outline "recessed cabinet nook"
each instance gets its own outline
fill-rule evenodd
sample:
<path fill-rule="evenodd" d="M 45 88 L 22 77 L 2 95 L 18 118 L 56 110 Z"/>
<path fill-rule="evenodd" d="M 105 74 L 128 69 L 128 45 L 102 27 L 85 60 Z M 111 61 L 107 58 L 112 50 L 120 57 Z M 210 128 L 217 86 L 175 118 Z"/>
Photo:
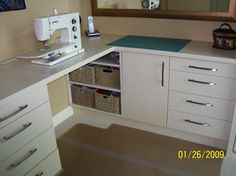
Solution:
<path fill-rule="evenodd" d="M 119 52 L 112 52 L 100 58 L 89 64 L 77 69 L 69 74 L 70 81 L 69 82 L 71 89 L 72 102 L 78 105 L 82 108 L 89 108 L 103 112 L 112 113 L 120 115 L 121 113 L 121 106 L 120 99 L 121 101 L 120 74 L 120 58 Z"/>

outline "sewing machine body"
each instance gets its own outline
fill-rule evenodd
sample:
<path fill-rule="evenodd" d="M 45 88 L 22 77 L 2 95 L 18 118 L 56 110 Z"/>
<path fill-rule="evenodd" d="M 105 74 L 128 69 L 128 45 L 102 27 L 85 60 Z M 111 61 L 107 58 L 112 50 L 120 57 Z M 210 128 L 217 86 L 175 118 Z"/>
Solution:
<path fill-rule="evenodd" d="M 79 13 L 70 13 L 66 14 L 54 15 L 53 16 L 38 18 L 35 19 L 34 22 L 35 35 L 38 41 L 48 41 L 57 30 L 60 30 L 60 35 L 59 42 L 50 45 L 46 45 L 45 47 L 38 50 L 27 53 L 23 55 L 17 56 L 17 58 L 30 59 L 34 59 L 30 62 L 37 64 L 46 65 L 51 66 L 63 61 L 83 52 L 85 51 L 82 47 L 81 39 L 80 24 Z"/>

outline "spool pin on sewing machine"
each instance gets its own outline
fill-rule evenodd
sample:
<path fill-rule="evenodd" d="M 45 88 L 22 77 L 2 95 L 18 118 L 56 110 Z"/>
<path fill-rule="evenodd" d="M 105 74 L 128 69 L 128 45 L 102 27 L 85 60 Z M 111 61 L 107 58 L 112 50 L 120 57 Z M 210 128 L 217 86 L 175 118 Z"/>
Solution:
<path fill-rule="evenodd" d="M 44 48 L 24 54 L 16 57 L 22 59 L 32 59 L 31 62 L 37 64 L 51 66 L 70 58 L 76 55 L 84 52 L 84 49 L 82 48 L 81 39 L 80 24 L 79 13 L 57 14 L 57 10 L 54 10 L 54 15 L 52 16 L 37 18 L 34 20 L 34 24 L 35 34 L 38 41 L 44 42 Z M 56 30 L 60 30 L 60 39 L 58 43 L 47 45 L 47 41 L 50 39 L 53 34 Z"/>

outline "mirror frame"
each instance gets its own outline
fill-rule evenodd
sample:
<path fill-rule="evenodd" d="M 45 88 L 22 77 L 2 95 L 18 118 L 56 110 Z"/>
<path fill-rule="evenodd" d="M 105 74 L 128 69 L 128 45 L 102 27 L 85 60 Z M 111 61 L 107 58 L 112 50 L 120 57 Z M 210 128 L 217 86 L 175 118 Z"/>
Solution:
<path fill-rule="evenodd" d="M 232 22 L 236 21 L 236 0 L 230 0 L 230 5 L 229 12 L 212 12 L 184 11 L 176 11 L 172 10 L 168 11 L 160 11 L 162 10 L 157 11 L 138 9 L 99 9 L 97 5 L 97 0 L 91 0 L 92 10 L 92 15 L 95 16 L 103 16 L 124 17 L 132 17 L 153 18 L 163 18 L 178 19 L 197 20 L 218 21 L 225 21 Z"/>

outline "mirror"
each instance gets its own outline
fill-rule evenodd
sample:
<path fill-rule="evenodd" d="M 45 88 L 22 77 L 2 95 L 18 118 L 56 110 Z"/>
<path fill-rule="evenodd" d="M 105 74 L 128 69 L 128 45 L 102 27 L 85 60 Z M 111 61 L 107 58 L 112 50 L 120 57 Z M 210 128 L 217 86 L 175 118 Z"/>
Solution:
<path fill-rule="evenodd" d="M 92 14 L 95 16 L 117 16 L 140 17 L 173 18 L 186 19 L 198 19 L 205 20 L 228 21 L 236 21 L 236 0 L 92 0 Z"/>

